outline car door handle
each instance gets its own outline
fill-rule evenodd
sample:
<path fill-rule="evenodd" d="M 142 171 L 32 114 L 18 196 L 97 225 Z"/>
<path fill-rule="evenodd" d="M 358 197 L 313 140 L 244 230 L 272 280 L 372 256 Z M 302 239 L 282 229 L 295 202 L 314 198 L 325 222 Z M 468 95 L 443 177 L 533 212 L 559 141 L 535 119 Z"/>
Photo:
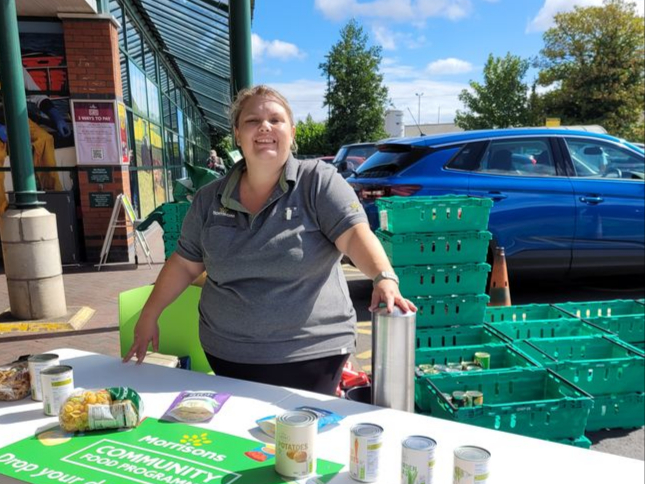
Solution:
<path fill-rule="evenodd" d="M 592 205 L 597 204 L 604 202 L 604 199 L 600 196 L 581 196 L 579 199 L 581 202 Z"/>
<path fill-rule="evenodd" d="M 488 193 L 488 194 L 493 201 L 499 201 L 508 198 L 508 195 L 502 193 L 497 191 L 491 192 L 493 191 L 489 192 Z"/>

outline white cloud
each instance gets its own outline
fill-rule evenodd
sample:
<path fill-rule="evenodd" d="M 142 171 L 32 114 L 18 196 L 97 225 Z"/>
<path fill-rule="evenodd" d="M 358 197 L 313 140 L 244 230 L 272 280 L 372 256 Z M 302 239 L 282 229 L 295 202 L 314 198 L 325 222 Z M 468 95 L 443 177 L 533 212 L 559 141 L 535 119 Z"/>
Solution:
<path fill-rule="evenodd" d="M 327 109 L 323 106 L 324 96 L 327 86 L 326 81 L 315 81 L 303 79 L 287 83 L 271 83 L 271 87 L 275 88 L 287 98 L 293 111 L 296 121 L 306 119 L 309 114 L 316 121 L 324 121 L 327 117 Z"/>
<path fill-rule="evenodd" d="M 535 17 L 529 21 L 526 32 L 543 32 L 554 25 L 554 18 L 555 14 L 563 12 L 572 11 L 575 6 L 585 7 L 596 6 L 602 6 L 604 0 L 545 0 L 544 4 Z M 636 6 L 636 10 L 639 15 L 644 16 L 645 4 L 642 0 L 637 0 L 633 2 Z"/>
<path fill-rule="evenodd" d="M 421 47 L 426 43 L 426 39 L 424 35 L 420 35 L 416 36 L 407 32 L 395 32 L 384 26 L 385 25 L 376 24 L 372 27 L 375 43 L 380 45 L 385 50 L 395 50 L 402 45 L 409 49 L 413 49 Z"/>
<path fill-rule="evenodd" d="M 426 73 L 434 75 L 442 75 L 461 74 L 469 72 L 473 70 L 473 65 L 466 61 L 454 58 L 438 59 L 430 64 L 426 67 Z"/>
<path fill-rule="evenodd" d="M 272 58 L 281 60 L 298 59 L 304 58 L 305 54 L 294 44 L 278 40 L 266 41 L 256 34 L 252 34 L 252 50 L 253 60 L 260 61 L 265 58 Z"/>
<path fill-rule="evenodd" d="M 416 22 L 425 20 L 431 17 L 443 17 L 455 20 L 465 17 L 471 12 L 472 8 L 471 0 L 375 0 L 363 2 L 356 0 L 315 0 L 315 7 L 328 18 L 334 21 L 341 21 L 353 18 L 386 19 L 391 22 Z"/>

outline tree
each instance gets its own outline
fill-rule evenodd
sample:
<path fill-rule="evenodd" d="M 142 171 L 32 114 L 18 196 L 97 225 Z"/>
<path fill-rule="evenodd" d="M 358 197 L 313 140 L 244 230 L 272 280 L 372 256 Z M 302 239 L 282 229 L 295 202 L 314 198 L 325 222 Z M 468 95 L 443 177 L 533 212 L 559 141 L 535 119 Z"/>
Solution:
<path fill-rule="evenodd" d="M 329 107 L 329 118 L 327 124 L 328 137 L 330 145 L 336 148 L 345 143 L 373 141 L 386 136 L 384 125 L 384 114 L 388 92 L 383 83 L 383 77 L 379 70 L 381 59 L 381 46 L 367 47 L 368 37 L 355 20 L 350 20 L 340 33 L 341 39 L 331 49 L 326 57 L 327 61 L 318 65 L 329 82 L 325 95 L 324 105 Z"/>
<path fill-rule="evenodd" d="M 472 92 L 465 89 L 459 94 L 459 100 L 464 104 L 466 111 L 458 110 L 455 117 L 455 124 L 466 130 L 497 128 L 503 128 L 531 124 L 531 111 L 529 107 L 529 87 L 523 81 L 529 66 L 529 62 L 509 53 L 504 58 L 495 57 L 490 53 L 483 70 L 484 84 L 473 81 L 469 82 Z"/>
<path fill-rule="evenodd" d="M 538 78 L 540 85 L 556 87 L 545 95 L 545 103 L 550 115 L 560 116 L 564 124 L 601 124 L 611 135 L 628 136 L 642 120 L 645 91 L 645 30 L 642 17 L 637 15 L 634 4 L 619 0 L 605 0 L 603 7 L 576 7 L 572 12 L 557 14 L 555 18 L 555 26 L 544 33 L 544 44 L 538 65 L 542 69 Z"/>
<path fill-rule="evenodd" d="M 298 121 L 296 127 L 296 142 L 298 149 L 298 154 L 305 155 L 323 155 L 331 153 L 333 150 L 329 147 L 327 139 L 327 130 L 325 122 L 317 122 L 312 119 L 311 115 L 307 115 L 306 121 Z"/>

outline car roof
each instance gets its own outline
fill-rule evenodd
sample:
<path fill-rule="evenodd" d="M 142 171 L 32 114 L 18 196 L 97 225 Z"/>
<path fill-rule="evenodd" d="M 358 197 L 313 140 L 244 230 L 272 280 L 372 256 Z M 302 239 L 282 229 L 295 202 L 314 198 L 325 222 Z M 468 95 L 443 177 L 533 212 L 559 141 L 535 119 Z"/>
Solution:
<path fill-rule="evenodd" d="M 434 146 L 461 142 L 465 142 L 498 138 L 504 137 L 533 136 L 583 136 L 587 138 L 610 141 L 625 144 L 625 141 L 609 135 L 577 130 L 550 128 L 507 128 L 501 129 L 478 130 L 437 134 L 425 136 L 391 139 L 383 140 L 378 144 L 399 144 L 421 146 Z"/>

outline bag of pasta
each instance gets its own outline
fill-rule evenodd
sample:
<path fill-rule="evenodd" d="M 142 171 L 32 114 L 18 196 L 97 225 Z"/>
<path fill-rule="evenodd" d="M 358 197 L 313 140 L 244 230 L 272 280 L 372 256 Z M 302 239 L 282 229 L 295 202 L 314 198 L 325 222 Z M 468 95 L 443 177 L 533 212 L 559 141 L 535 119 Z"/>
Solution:
<path fill-rule="evenodd" d="M 135 427 L 139 424 L 143 410 L 143 405 L 139 394 L 131 388 L 125 387 L 112 387 L 101 389 L 88 389 L 76 388 L 61 406 L 59 413 L 59 422 L 62 429 L 68 432 L 81 432 L 95 430 L 129 428 Z"/>
<path fill-rule="evenodd" d="M 0 365 L 0 401 L 11 401 L 23 399 L 30 394 L 30 380 L 27 361 L 18 361 L 5 365 Z"/>

